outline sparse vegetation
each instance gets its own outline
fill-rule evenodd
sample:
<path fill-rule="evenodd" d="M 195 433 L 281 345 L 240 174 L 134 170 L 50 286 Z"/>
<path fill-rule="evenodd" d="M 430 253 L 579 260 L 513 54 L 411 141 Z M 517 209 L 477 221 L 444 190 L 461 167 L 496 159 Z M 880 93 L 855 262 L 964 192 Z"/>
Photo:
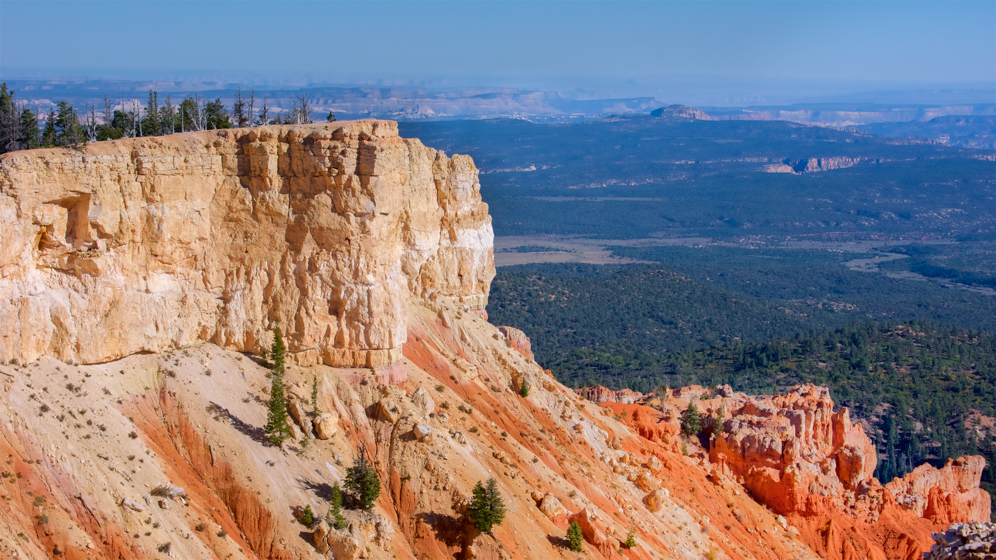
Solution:
<path fill-rule="evenodd" d="M 529 385 L 528 380 L 524 375 L 520 382 L 520 386 L 518 392 L 520 396 L 524 398 L 528 397 L 529 393 Z"/>

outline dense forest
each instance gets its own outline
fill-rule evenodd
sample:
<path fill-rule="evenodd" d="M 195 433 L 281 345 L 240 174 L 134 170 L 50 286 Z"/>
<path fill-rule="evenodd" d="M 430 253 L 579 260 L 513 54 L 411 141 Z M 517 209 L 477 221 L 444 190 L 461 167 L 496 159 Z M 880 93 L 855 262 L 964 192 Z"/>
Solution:
<path fill-rule="evenodd" d="M 27 105 L 16 100 L 14 91 L 8 89 L 4 82 L 0 86 L 0 153 L 43 147 L 79 147 L 89 142 L 118 139 L 128 137 L 158 136 L 191 131 L 257 126 L 272 124 L 310 124 L 312 110 L 306 95 L 301 95 L 293 108 L 282 115 L 273 111 L 265 97 L 258 99 L 253 88 L 246 95 L 238 88 L 230 113 L 220 99 L 209 101 L 193 96 L 174 103 L 170 94 L 161 100 L 158 92 L 149 90 L 147 103 L 144 107 L 135 100 L 113 100 L 105 96 L 102 108 L 91 105 L 78 109 L 69 102 L 61 101 L 45 115 L 36 114 Z M 327 121 L 335 121 L 335 113 L 329 112 Z"/>
<path fill-rule="evenodd" d="M 497 236 L 558 234 L 617 239 L 656 237 L 705 236 L 721 239 L 804 236 L 810 239 L 838 239 L 850 236 L 922 238 L 952 237 L 973 238 L 996 234 L 996 169 L 990 153 L 928 142 L 879 137 L 857 132 L 774 121 L 705 121 L 637 115 L 630 115 L 596 121 L 565 124 L 537 124 L 522 120 L 400 122 L 401 133 L 448 152 L 470 154 L 481 171 L 482 195 L 490 207 Z M 850 158 L 852 165 L 838 169 L 797 174 L 769 172 L 771 167 L 817 158 Z"/>

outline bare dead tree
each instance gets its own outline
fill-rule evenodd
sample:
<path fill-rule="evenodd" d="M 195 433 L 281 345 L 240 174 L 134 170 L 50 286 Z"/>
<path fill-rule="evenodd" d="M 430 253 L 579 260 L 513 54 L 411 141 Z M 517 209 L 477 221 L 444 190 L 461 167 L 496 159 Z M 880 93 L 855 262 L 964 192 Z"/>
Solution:
<path fill-rule="evenodd" d="M 266 96 L 264 95 L 262 103 L 261 112 L 257 121 L 260 126 L 265 126 L 270 124 L 269 109 L 267 103 Z"/>
<path fill-rule="evenodd" d="M 302 94 L 297 97 L 298 102 L 294 110 L 294 119 L 297 124 L 308 124 L 312 123 L 310 116 L 311 112 L 311 107 L 306 94 Z"/>
<path fill-rule="evenodd" d="M 251 87 L 249 96 L 247 104 L 247 108 L 248 126 L 254 126 L 255 120 L 254 116 L 255 94 L 254 87 Z"/>
<path fill-rule="evenodd" d="M 86 104 L 82 118 L 80 120 L 80 125 L 89 142 L 95 142 L 97 139 L 98 123 L 96 110 L 96 106 L 91 104 Z"/>
<path fill-rule="evenodd" d="M 104 102 L 103 123 L 105 127 L 110 127 L 113 121 L 113 117 L 112 104 L 108 96 L 106 94 L 104 97 Z"/>

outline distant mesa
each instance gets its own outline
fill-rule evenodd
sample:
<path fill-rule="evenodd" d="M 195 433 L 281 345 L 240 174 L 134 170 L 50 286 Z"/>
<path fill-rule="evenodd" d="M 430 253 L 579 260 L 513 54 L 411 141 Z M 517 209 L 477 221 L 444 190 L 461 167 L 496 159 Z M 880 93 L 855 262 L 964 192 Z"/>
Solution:
<path fill-rule="evenodd" d="M 673 104 L 668 106 L 659 108 L 649 114 L 654 117 L 663 118 L 671 120 L 712 120 L 711 117 L 702 111 L 693 107 L 677 104 Z"/>

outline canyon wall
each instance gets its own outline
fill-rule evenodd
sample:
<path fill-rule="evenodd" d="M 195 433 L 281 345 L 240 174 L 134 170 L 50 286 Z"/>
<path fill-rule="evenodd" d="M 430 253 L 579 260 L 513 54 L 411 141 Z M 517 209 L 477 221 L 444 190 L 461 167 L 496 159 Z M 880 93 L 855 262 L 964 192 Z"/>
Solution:
<path fill-rule="evenodd" d="M 0 159 L 0 352 L 0 360 L 25 363 L 47 355 L 69 362 L 99 363 L 142 352 L 157 352 L 205 340 L 238 351 L 260 351 L 272 342 L 268 332 L 278 320 L 293 358 L 299 363 L 371 367 L 398 362 L 406 335 L 407 300 L 447 301 L 465 309 L 483 309 L 494 273 L 491 220 L 480 196 L 477 170 L 469 156 L 447 156 L 414 140 L 399 138 L 396 122 L 362 121 L 348 123 L 235 129 L 97 143 L 80 150 L 50 149 L 11 153 Z"/>

